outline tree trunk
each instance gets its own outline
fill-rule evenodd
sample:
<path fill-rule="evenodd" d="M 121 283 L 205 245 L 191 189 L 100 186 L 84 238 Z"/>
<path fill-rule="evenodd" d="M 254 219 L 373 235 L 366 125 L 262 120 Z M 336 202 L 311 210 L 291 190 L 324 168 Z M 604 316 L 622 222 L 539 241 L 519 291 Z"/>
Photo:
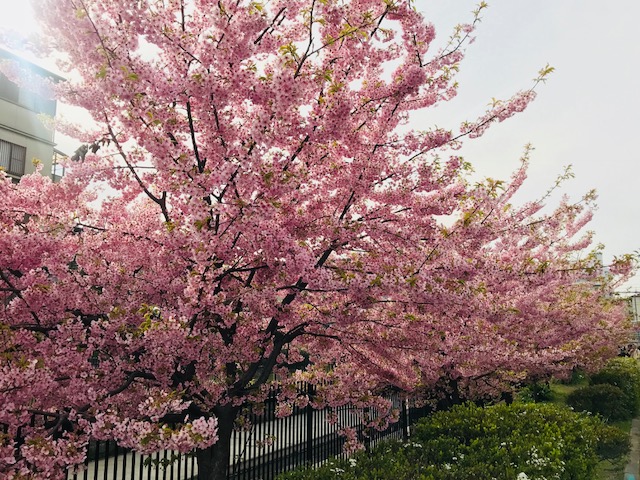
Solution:
<path fill-rule="evenodd" d="M 239 410 L 235 407 L 228 405 L 214 408 L 214 413 L 218 420 L 218 441 L 214 444 L 206 449 L 196 450 L 196 455 L 198 467 L 198 480 L 226 480 L 230 456 L 230 445 L 235 419 Z"/>

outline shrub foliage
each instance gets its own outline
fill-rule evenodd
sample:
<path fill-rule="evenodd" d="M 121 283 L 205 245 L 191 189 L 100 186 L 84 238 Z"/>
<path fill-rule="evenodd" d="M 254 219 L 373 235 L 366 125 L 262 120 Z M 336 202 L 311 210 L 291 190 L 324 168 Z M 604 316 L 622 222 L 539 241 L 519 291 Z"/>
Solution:
<path fill-rule="evenodd" d="M 328 480 L 332 479 L 355 480 L 387 479 L 402 480 L 512 480 L 517 478 L 570 480 L 575 479 L 587 480 L 594 478 L 594 469 L 601 459 L 615 459 L 625 454 L 629 447 L 628 436 L 617 428 L 605 425 L 599 418 L 573 412 L 567 407 L 550 404 L 527 404 L 499 405 L 481 408 L 469 403 L 423 419 L 418 423 L 410 443 L 394 442 L 382 444 L 368 453 L 363 451 L 347 460 L 335 460 L 315 470 L 290 472 L 282 476 L 280 480 Z"/>
<path fill-rule="evenodd" d="M 619 387 L 609 384 L 597 384 L 583 387 L 571 392 L 567 398 L 567 405 L 580 412 L 588 412 L 600 415 L 607 421 L 627 420 L 633 418 L 635 409 L 633 402 Z"/>
<path fill-rule="evenodd" d="M 629 357 L 618 357 L 609 361 L 603 369 L 590 377 L 590 385 L 606 384 L 613 385 L 620 389 L 625 397 L 624 403 L 629 405 L 632 411 L 630 418 L 640 412 L 640 370 L 637 360 Z"/>

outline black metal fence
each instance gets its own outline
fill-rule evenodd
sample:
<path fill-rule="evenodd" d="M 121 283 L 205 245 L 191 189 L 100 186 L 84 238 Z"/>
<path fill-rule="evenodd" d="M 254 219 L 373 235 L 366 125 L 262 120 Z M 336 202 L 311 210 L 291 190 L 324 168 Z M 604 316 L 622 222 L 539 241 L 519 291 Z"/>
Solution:
<path fill-rule="evenodd" d="M 384 439 L 407 439 L 409 431 L 409 426 L 427 413 L 424 407 L 418 407 L 395 393 L 387 397 L 399 413 L 399 420 L 382 431 L 365 428 L 362 422 L 363 412 L 347 405 L 333 409 L 316 410 L 308 406 L 302 407 L 294 406 L 291 415 L 280 418 L 276 415 L 277 398 L 275 391 L 266 401 L 261 411 L 246 411 L 243 417 L 246 427 L 234 431 L 231 440 L 231 451 L 227 474 L 228 480 L 272 480 L 279 474 L 303 465 L 315 465 L 337 456 L 342 456 L 345 439 L 340 433 L 341 429 L 347 427 L 355 429 L 367 449 Z M 120 447 L 114 441 L 91 441 L 85 464 L 75 471 L 67 471 L 67 480 L 198 480 L 197 462 L 194 455 L 168 451 L 163 451 L 150 455 L 145 455 Z M 375 418 L 377 412 L 368 410 L 367 415 Z"/>
<path fill-rule="evenodd" d="M 408 403 L 396 394 L 387 397 L 400 414 L 398 422 L 392 423 L 384 430 L 366 429 L 362 422 L 362 412 L 349 406 L 345 406 L 334 409 L 315 410 L 307 406 L 303 408 L 295 406 L 291 415 L 283 418 L 277 418 L 275 414 L 276 401 L 275 396 L 268 398 L 262 415 L 251 414 L 249 421 L 253 424 L 251 430 L 234 432 L 231 448 L 232 449 L 227 478 L 231 480 L 271 480 L 281 473 L 303 465 L 313 465 L 318 464 L 330 458 L 343 455 L 344 436 L 340 434 L 340 430 L 345 427 L 354 428 L 358 433 L 359 438 L 368 448 L 387 438 L 407 438 L 409 424 L 423 414 L 423 410 L 416 407 L 409 408 Z M 371 411 L 369 415 L 375 418 L 377 412 Z M 335 417 L 330 422 L 329 415 Z"/>

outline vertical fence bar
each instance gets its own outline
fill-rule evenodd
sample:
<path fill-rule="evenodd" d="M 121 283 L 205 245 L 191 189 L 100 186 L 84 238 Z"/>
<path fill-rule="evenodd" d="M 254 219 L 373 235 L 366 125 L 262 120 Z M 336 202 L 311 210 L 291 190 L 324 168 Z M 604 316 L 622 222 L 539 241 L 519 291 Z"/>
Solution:
<path fill-rule="evenodd" d="M 162 465 L 162 478 L 163 480 L 167 480 L 167 459 L 168 461 L 167 454 L 168 454 L 167 450 L 163 450 L 163 457 L 162 462 L 157 465 L 159 466 L 156 467 L 158 474 L 157 473 L 158 477 L 160 473 L 159 468 L 160 470 L 160 465 Z"/>
<path fill-rule="evenodd" d="M 268 423 L 269 427 L 267 435 L 269 435 L 269 459 L 268 478 L 275 478 L 275 477 L 279 471 L 281 451 L 286 445 L 286 438 L 281 431 L 286 432 L 286 421 L 284 422 L 278 422 L 275 416 L 271 414 L 271 409 L 265 406 L 265 419 Z M 284 424 L 284 428 L 281 428 Z"/>
<path fill-rule="evenodd" d="M 409 412 L 407 406 L 408 400 L 404 397 L 401 402 L 401 415 L 400 419 L 402 430 L 402 437 L 404 441 L 407 441 L 409 436 L 409 424 L 410 420 L 409 417 Z"/>
<path fill-rule="evenodd" d="M 271 419 L 265 405 L 263 416 L 265 423 L 265 447 L 264 454 L 265 458 L 264 461 L 265 465 L 264 470 L 263 479 L 270 479 L 274 477 L 274 471 L 276 459 L 275 454 L 275 446 L 276 442 L 274 429 L 276 421 Z"/>
<path fill-rule="evenodd" d="M 313 422 L 314 418 L 313 414 L 313 410 L 310 403 L 306 407 L 306 434 L 307 438 L 306 445 L 306 461 L 309 466 L 313 464 Z M 310 400 L 312 399 L 314 394 L 313 387 L 311 384 L 307 384 L 307 394 Z"/>
<path fill-rule="evenodd" d="M 292 415 L 286 419 L 287 421 L 283 424 L 281 429 L 276 429 L 278 440 L 278 448 L 276 452 L 276 462 L 273 473 L 275 475 L 288 470 L 297 463 L 297 454 L 298 438 L 299 434 L 298 429 L 299 418 L 301 413 L 301 409 L 298 405 L 294 405 Z M 297 395 L 301 393 L 298 387 L 296 386 Z"/>
<path fill-rule="evenodd" d="M 101 455 L 100 449 L 97 452 L 95 463 L 98 468 L 100 461 L 101 457 L 103 460 L 103 471 L 102 480 L 108 480 L 108 461 L 109 443 L 108 439 L 107 441 L 101 442 L 104 447 L 104 453 Z"/>
<path fill-rule="evenodd" d="M 255 412 L 252 412 L 252 429 L 249 436 L 247 441 L 245 441 L 246 457 L 245 465 L 249 467 L 246 471 L 246 478 L 249 480 L 255 480 L 255 458 L 253 448 L 253 444 L 257 435 L 257 431 L 258 427 Z"/>
<path fill-rule="evenodd" d="M 152 462 L 153 458 L 152 459 L 152 454 L 149 454 L 145 460 L 146 463 L 147 459 L 149 460 L 148 465 L 146 465 L 147 479 L 148 480 L 152 480 L 151 477 L 151 470 L 150 466 Z"/>
<path fill-rule="evenodd" d="M 230 448 L 230 456 L 229 465 L 227 469 L 227 478 L 235 478 L 235 472 L 237 449 L 237 442 L 238 432 L 237 428 L 234 428 L 231 433 Z"/>
<path fill-rule="evenodd" d="M 98 480 L 98 468 L 99 456 L 98 454 L 100 446 L 100 442 L 96 440 L 93 444 L 93 478 L 94 480 Z"/>
<path fill-rule="evenodd" d="M 185 469 L 184 476 L 182 470 L 184 454 L 180 452 L 177 458 L 177 480 L 187 479 L 186 478 L 186 471 Z M 173 475 L 171 476 L 172 480 L 173 480 Z"/>
<path fill-rule="evenodd" d="M 159 472 L 160 474 L 158 467 L 160 463 L 160 452 L 155 452 L 155 462 L 151 462 L 150 470 L 154 470 L 154 480 L 159 480 Z M 155 467 L 154 469 L 154 465 L 155 463 Z"/>
<path fill-rule="evenodd" d="M 122 455 L 123 459 L 122 466 L 122 473 L 121 480 L 129 480 L 126 475 L 127 469 L 128 458 L 131 452 L 130 450 L 126 449 L 122 449 Z"/>
<path fill-rule="evenodd" d="M 256 415 L 256 420 L 258 423 L 257 433 L 254 439 L 253 444 L 253 455 L 255 468 L 254 469 L 254 474 L 253 479 L 256 480 L 260 478 L 262 463 L 260 460 L 261 459 L 259 454 L 261 450 L 260 445 L 264 438 L 264 423 L 258 414 Z"/>
<path fill-rule="evenodd" d="M 131 451 L 131 479 L 134 480 L 135 480 L 136 464 L 136 460 L 137 452 L 133 451 Z"/>
<path fill-rule="evenodd" d="M 236 473 L 235 479 L 241 479 L 241 471 L 242 473 L 241 464 L 241 460 L 244 442 L 244 437 L 246 434 L 245 430 L 241 429 L 237 431 L 236 447 L 234 472 Z"/>
<path fill-rule="evenodd" d="M 286 444 L 287 438 L 286 419 L 284 418 L 278 417 L 276 410 L 278 405 L 278 396 L 276 390 L 271 390 L 271 416 L 273 419 L 273 434 L 276 438 L 278 444 L 282 443 Z M 278 471 L 280 464 L 280 452 L 276 452 L 274 458 L 274 471 Z"/>
<path fill-rule="evenodd" d="M 286 469 L 288 470 L 303 464 L 306 462 L 305 450 L 306 438 L 305 434 L 306 432 L 303 424 L 305 421 L 306 409 L 310 407 L 308 403 L 303 407 L 298 409 L 298 413 L 293 423 L 293 429 L 290 436 L 291 440 L 291 447 L 289 451 L 294 458 L 294 462 Z"/>
<path fill-rule="evenodd" d="M 139 456 L 140 463 L 139 461 L 139 476 L 140 480 L 144 480 L 144 456 L 145 455 L 141 454 Z"/>
<path fill-rule="evenodd" d="M 243 439 L 245 434 L 243 430 L 237 430 L 236 443 L 235 461 L 234 466 L 234 471 L 236 475 L 235 479 L 240 479 L 241 465 L 241 460 L 244 442 Z"/>
<path fill-rule="evenodd" d="M 118 447 L 117 443 L 113 442 L 114 451 L 113 458 L 113 473 L 112 478 L 117 480 L 118 472 L 119 450 L 119 445 Z"/>
<path fill-rule="evenodd" d="M 365 407 L 363 410 L 363 415 L 362 432 L 364 443 L 365 450 L 368 452 L 371 448 L 371 428 L 367 426 L 367 423 L 370 422 L 372 413 L 375 414 L 375 410 L 373 413 L 369 407 Z"/>
<path fill-rule="evenodd" d="M 251 434 L 249 441 L 245 442 L 245 447 L 247 450 L 247 457 L 248 463 L 244 463 L 250 465 L 250 467 L 247 471 L 247 478 L 250 480 L 255 480 L 256 458 L 254 454 L 253 446 L 256 440 L 256 436 L 258 435 L 258 428 L 256 415 L 254 411 L 252 411 L 251 418 L 252 422 L 251 423 L 252 427 Z"/>
<path fill-rule="evenodd" d="M 290 436 L 291 440 L 291 452 L 294 457 L 294 463 L 288 466 L 288 470 L 295 468 L 306 463 L 306 452 L 305 448 L 307 440 L 306 433 L 306 415 L 307 409 L 311 407 L 306 384 L 300 382 L 297 386 L 298 390 L 308 398 L 308 401 L 304 407 L 298 407 L 298 413 L 295 419 L 292 432 Z"/>
<path fill-rule="evenodd" d="M 191 469 L 192 472 L 195 471 L 197 462 L 196 456 L 194 455 L 193 455 L 190 457 Z"/>

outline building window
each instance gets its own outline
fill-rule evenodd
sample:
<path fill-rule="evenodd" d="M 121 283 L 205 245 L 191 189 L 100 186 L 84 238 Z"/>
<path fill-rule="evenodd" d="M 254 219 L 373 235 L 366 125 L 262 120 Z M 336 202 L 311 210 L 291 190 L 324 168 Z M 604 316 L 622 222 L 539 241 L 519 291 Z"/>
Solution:
<path fill-rule="evenodd" d="M 21 88 L 16 84 L 11 81 L 4 75 L 0 72 L 0 98 L 4 99 L 33 111 L 46 114 L 53 117 L 56 113 L 56 101 L 45 98 L 30 91 Z"/>
<path fill-rule="evenodd" d="M 10 174 L 19 176 L 24 174 L 25 170 L 26 148 L 0 139 L 0 167 L 6 172 Z"/>
<path fill-rule="evenodd" d="M 0 73 L 0 97 L 11 102 L 15 103 L 19 102 L 20 91 L 18 85 L 10 81 L 4 74 Z"/>

